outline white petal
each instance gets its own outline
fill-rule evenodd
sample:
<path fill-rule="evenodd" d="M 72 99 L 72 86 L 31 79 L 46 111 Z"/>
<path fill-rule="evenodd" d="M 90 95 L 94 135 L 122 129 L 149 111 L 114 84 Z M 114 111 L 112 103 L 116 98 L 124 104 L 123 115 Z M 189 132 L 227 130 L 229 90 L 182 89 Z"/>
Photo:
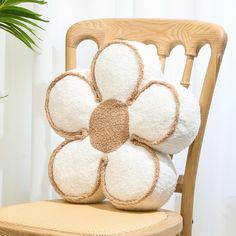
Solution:
<path fill-rule="evenodd" d="M 160 84 L 153 84 L 142 92 L 137 98 L 134 102 L 129 108 L 130 134 L 135 134 L 148 140 L 155 140 L 161 138 L 171 126 L 174 120 L 176 112 L 176 103 L 172 93 L 170 89 Z"/>
<path fill-rule="evenodd" d="M 151 195 L 150 195 L 142 201 L 137 204 L 128 206 L 117 205 L 117 207 L 122 209 L 137 210 L 156 210 L 160 208 L 167 202 L 174 192 L 176 187 L 177 180 L 177 176 L 176 171 L 171 159 L 170 158 L 167 154 L 159 153 L 158 151 L 157 156 L 160 162 L 160 171 L 158 180 L 154 190 Z"/>
<path fill-rule="evenodd" d="M 116 198 L 119 201 L 134 201 L 145 196 L 147 192 L 153 185 L 156 172 L 156 167 L 155 163 L 154 158 L 148 150 L 140 146 L 135 145 L 128 141 L 127 143 L 126 143 L 117 150 L 108 154 L 108 163 L 105 172 L 105 180 L 104 180 L 106 188 L 105 194 L 110 200 L 116 206 Z"/>
<path fill-rule="evenodd" d="M 90 116 L 92 112 L 96 106 L 95 98 L 90 86 L 87 81 L 85 77 L 79 76 L 77 72 L 73 71 L 69 75 L 61 76 L 55 79 L 49 87 L 48 92 L 46 103 L 46 109 L 48 112 L 48 118 L 52 126 L 60 135 L 65 136 L 69 136 L 79 134 L 81 129 L 88 129 Z"/>
<path fill-rule="evenodd" d="M 162 74 L 160 61 L 157 55 L 157 51 L 155 46 L 151 44 L 147 45 L 146 44 L 134 41 L 128 41 L 130 44 L 136 47 L 142 58 L 142 60 L 144 67 L 144 77 L 141 86 L 142 87 L 146 84 L 151 81 L 159 80 L 163 79 L 163 74 Z"/>
<path fill-rule="evenodd" d="M 91 70 L 94 72 L 93 77 L 97 87 L 103 100 L 110 99 L 117 99 L 124 102 L 133 96 L 138 87 L 142 84 L 144 80 L 160 79 L 161 75 L 160 64 L 155 49 L 142 43 L 129 41 L 114 41 L 105 46 L 99 51 L 95 57 L 93 65 L 95 67 Z"/>
<path fill-rule="evenodd" d="M 157 145 L 153 145 L 152 147 L 160 151 L 165 153 L 174 154 L 179 152 L 189 146 L 193 142 L 196 137 L 198 133 L 201 121 L 201 117 L 200 108 L 198 101 L 191 92 L 184 87 L 180 85 L 176 85 L 176 88 L 179 95 L 180 106 L 179 119 L 175 132 L 164 142 Z"/>
<path fill-rule="evenodd" d="M 102 155 L 102 153 L 92 147 L 89 140 L 89 136 L 87 138 L 81 141 L 77 140 L 75 141 L 71 141 L 68 143 L 59 147 L 53 154 L 49 163 L 49 173 L 50 179 L 56 191 L 64 198 L 69 201 L 76 202 L 96 202 L 100 201 L 105 198 L 101 190 L 100 181 L 100 166 Z"/>
<path fill-rule="evenodd" d="M 190 92 L 182 86 L 170 84 L 174 90 L 171 89 L 163 85 L 157 84 L 153 84 L 141 93 L 129 108 L 130 134 L 139 136 L 141 139 L 145 139 L 147 144 L 159 151 L 171 154 L 178 152 L 190 145 L 196 136 L 200 125 L 200 114 L 198 102 Z M 178 101 L 179 103 L 179 113 L 176 127 L 173 130 L 174 123 L 177 117 L 177 111 Z M 177 94 L 178 99 L 176 100 L 174 93 Z M 173 131 L 171 134 L 167 135 L 172 129 Z M 161 140 L 164 141 L 157 142 Z"/>

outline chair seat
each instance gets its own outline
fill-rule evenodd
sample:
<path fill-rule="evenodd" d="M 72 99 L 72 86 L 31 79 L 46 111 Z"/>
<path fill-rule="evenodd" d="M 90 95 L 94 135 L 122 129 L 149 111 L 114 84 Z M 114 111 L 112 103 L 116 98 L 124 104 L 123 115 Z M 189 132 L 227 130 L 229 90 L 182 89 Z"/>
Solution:
<path fill-rule="evenodd" d="M 173 236 L 178 234 L 182 229 L 182 218 L 179 214 L 165 210 L 149 212 L 129 212 L 116 209 L 109 203 L 105 202 L 98 204 L 81 205 L 67 203 L 62 200 L 54 200 L 52 201 L 43 201 L 6 207 L 0 209 L 0 235 L 14 236 L 19 235 L 29 236 L 34 235 L 54 236 L 91 235 L 136 235 L 134 236 L 144 235 Z"/>

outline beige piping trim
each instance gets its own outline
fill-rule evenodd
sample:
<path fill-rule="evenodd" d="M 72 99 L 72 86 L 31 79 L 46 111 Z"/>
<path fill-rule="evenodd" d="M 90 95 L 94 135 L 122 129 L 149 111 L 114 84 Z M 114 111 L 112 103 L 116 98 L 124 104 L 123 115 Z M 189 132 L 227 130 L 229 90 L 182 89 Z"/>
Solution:
<path fill-rule="evenodd" d="M 134 205 L 139 203 L 152 194 L 157 184 L 160 172 L 160 162 L 158 157 L 156 153 L 153 149 L 146 145 L 138 141 L 132 140 L 132 143 L 135 145 L 143 147 L 151 154 L 155 167 L 155 171 L 152 184 L 151 185 L 149 189 L 140 197 L 136 199 L 124 201 L 114 197 L 115 196 L 112 196 L 107 189 L 106 185 L 105 176 L 106 167 L 109 161 L 107 156 L 104 157 L 104 159 L 101 171 L 101 181 L 103 189 L 103 191 L 105 195 L 110 201 L 111 203 L 119 205 L 126 205 L 124 206 Z"/>
<path fill-rule="evenodd" d="M 95 70 L 96 62 L 101 52 L 109 46 L 113 44 L 121 44 L 126 46 L 133 50 L 134 54 L 135 54 L 136 58 L 139 68 L 139 75 L 137 81 L 137 83 L 134 89 L 128 98 L 126 102 L 128 103 L 135 97 L 138 92 L 138 88 L 139 88 L 144 76 L 144 66 L 141 55 L 140 54 L 137 49 L 132 45 L 125 41 L 118 40 L 114 40 L 106 44 L 99 49 L 95 55 L 92 62 L 91 69 L 91 78 L 92 84 L 97 95 L 97 101 L 100 102 L 102 101 L 102 95 L 100 92 L 96 82 L 95 74 Z"/>
<path fill-rule="evenodd" d="M 49 86 L 46 93 L 45 106 L 45 110 L 47 118 L 51 126 L 55 131 L 57 133 L 60 135 L 71 138 L 71 136 L 73 136 L 72 138 L 74 139 L 78 139 L 85 138 L 88 134 L 88 130 L 87 128 L 83 128 L 77 131 L 73 132 L 69 132 L 62 129 L 61 129 L 55 125 L 51 117 L 49 109 L 49 99 L 50 93 L 52 89 L 56 84 L 58 82 L 64 78 L 69 75 L 72 76 L 76 77 L 85 81 L 90 87 L 96 99 L 97 96 L 96 93 L 93 88 L 90 82 L 83 76 L 78 72 L 70 71 L 66 71 L 54 79 Z"/>
<path fill-rule="evenodd" d="M 149 83 L 144 86 L 136 96 L 134 99 L 135 100 L 136 100 L 138 96 L 148 88 L 154 84 L 158 84 L 164 86 L 170 90 L 174 98 L 176 105 L 175 116 L 173 121 L 169 129 L 159 138 L 155 140 L 149 140 L 139 136 L 135 134 L 132 134 L 130 137 L 131 140 L 136 140 L 142 143 L 144 143 L 148 145 L 157 145 L 163 142 L 171 136 L 175 131 L 177 127 L 179 119 L 180 111 L 180 103 L 179 96 L 174 86 L 166 82 L 162 81 L 150 81 Z"/>
<path fill-rule="evenodd" d="M 67 195 L 61 191 L 54 179 L 53 168 L 54 160 L 59 151 L 66 145 L 71 142 L 76 141 L 81 141 L 77 139 L 75 141 L 75 139 L 73 140 L 67 140 L 60 144 L 53 152 L 49 160 L 48 167 L 48 174 L 50 182 L 54 188 L 56 192 L 60 195 L 66 200 L 70 202 L 78 203 L 85 199 L 90 197 L 99 189 L 101 182 L 101 169 L 103 161 L 103 159 L 101 159 L 98 170 L 95 186 L 94 187 L 90 193 L 87 193 L 80 196 L 73 196 Z"/>

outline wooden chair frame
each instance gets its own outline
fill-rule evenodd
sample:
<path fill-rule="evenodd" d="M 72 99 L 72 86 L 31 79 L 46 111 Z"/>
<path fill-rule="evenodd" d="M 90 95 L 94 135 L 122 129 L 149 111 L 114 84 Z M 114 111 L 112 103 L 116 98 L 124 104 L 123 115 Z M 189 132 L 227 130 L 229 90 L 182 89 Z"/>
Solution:
<path fill-rule="evenodd" d="M 68 70 L 76 68 L 76 50 L 79 43 L 84 40 L 89 39 L 95 41 L 99 47 L 110 40 L 117 39 L 133 40 L 153 44 L 157 47 L 158 54 L 161 62 L 163 73 L 165 66 L 165 61 L 174 47 L 180 44 L 185 47 L 186 62 L 181 83 L 183 86 L 188 87 L 190 83 L 191 73 L 194 60 L 203 45 L 209 44 L 211 48 L 211 54 L 200 96 L 199 101 L 201 109 L 201 126 L 198 135 L 189 148 L 184 175 L 179 175 L 176 192 L 182 193 L 181 210 L 181 214 L 183 218 L 183 227 L 182 236 L 191 236 L 194 194 L 195 184 L 200 154 L 203 139 L 209 111 L 216 81 L 227 40 L 227 36 L 223 28 L 214 24 L 194 20 L 154 19 L 100 19 L 94 20 L 83 21 L 75 24 L 68 30 L 66 40 L 66 70 Z"/>

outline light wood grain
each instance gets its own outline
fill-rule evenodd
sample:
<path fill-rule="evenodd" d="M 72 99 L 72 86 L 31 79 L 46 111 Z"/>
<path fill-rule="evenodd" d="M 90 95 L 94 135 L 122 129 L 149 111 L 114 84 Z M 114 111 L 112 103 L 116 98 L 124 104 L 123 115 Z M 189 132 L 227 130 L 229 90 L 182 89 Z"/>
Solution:
<path fill-rule="evenodd" d="M 164 71 L 166 59 L 170 54 L 171 50 L 177 45 L 181 44 L 185 47 L 186 62 L 182 78 L 180 82 L 183 86 L 188 87 L 191 81 L 191 75 L 194 59 L 203 45 L 209 44 L 211 48 L 211 55 L 207 71 L 204 80 L 199 101 L 201 109 L 201 125 L 198 136 L 189 148 L 187 160 L 184 175 L 180 175 L 176 191 L 182 193 L 181 215 L 183 216 L 184 224 L 182 236 L 191 236 L 192 226 L 193 207 L 195 183 L 196 179 L 200 153 L 209 111 L 210 106 L 219 69 L 227 41 L 227 36 L 223 28 L 215 24 L 193 20 L 151 19 L 101 19 L 95 20 L 83 21 L 75 24 L 67 31 L 66 46 L 66 70 L 76 68 L 77 63 L 76 58 L 76 49 L 79 43 L 87 38 L 95 41 L 99 47 L 111 40 L 118 39 L 134 40 L 146 43 L 151 43 L 155 45 L 162 65 L 162 71 Z"/>
<path fill-rule="evenodd" d="M 223 29 L 219 26 L 214 24 L 190 20 L 174 20 L 142 19 L 100 19 L 98 20 L 92 20 L 84 21 L 74 24 L 67 32 L 66 42 L 67 64 L 67 70 L 76 67 L 76 59 L 74 49 L 76 49 L 79 43 L 84 40 L 89 39 L 94 40 L 99 47 L 110 40 L 117 39 L 135 40 L 146 43 L 151 43 L 157 46 L 157 49 L 159 56 L 168 56 L 173 48 L 177 45 L 182 44 L 185 48 L 185 55 L 196 57 L 202 46 L 208 43 L 214 52 L 221 54 L 223 53 L 226 42 L 226 35 Z"/>

